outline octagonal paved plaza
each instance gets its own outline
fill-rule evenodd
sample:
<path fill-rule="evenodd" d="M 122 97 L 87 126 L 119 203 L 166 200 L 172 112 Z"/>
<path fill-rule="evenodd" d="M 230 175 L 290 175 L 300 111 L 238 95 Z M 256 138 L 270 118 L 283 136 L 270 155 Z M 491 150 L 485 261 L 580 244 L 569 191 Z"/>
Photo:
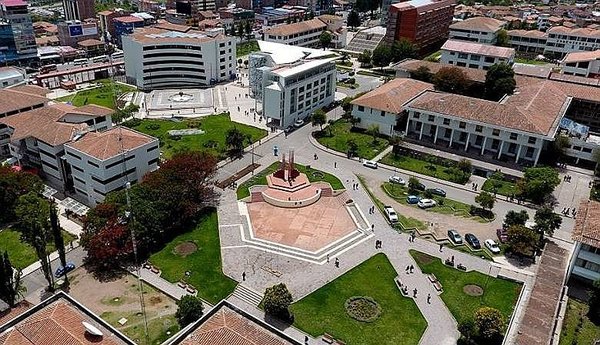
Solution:
<path fill-rule="evenodd" d="M 347 198 L 346 192 L 337 196 L 323 197 L 313 205 L 297 208 L 283 208 L 271 205 L 265 202 L 256 202 L 246 203 L 253 231 L 255 237 L 264 240 L 313 252 L 343 238 L 350 233 L 356 232 L 357 226 L 350 215 L 345 205 Z"/>

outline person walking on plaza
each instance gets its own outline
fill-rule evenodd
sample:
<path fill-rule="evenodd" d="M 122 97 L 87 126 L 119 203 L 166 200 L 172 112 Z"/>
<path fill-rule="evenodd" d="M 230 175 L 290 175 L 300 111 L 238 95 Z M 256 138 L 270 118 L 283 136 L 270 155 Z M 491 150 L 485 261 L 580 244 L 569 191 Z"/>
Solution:
<path fill-rule="evenodd" d="M 337 257 L 335 260 L 335 267 L 338 268 L 339 268 L 339 260 Z"/>
<path fill-rule="evenodd" d="M 414 269 L 414 267 L 411 263 L 410 268 L 410 273 L 413 273 Z"/>
<path fill-rule="evenodd" d="M 414 288 L 413 293 L 413 297 L 416 298 L 417 296 L 417 292 L 418 292 L 417 288 Z"/>
<path fill-rule="evenodd" d="M 430 293 L 428 293 L 427 298 L 427 303 L 430 304 L 431 297 Z"/>

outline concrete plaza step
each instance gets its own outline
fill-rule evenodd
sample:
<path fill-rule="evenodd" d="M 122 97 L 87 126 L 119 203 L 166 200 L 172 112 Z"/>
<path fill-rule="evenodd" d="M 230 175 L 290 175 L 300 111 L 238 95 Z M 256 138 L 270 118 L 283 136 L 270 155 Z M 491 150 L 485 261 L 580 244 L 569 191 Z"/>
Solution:
<path fill-rule="evenodd" d="M 253 306 L 258 307 L 263 298 L 263 295 L 247 287 L 240 283 L 236 287 L 232 295 L 241 300 Z"/>

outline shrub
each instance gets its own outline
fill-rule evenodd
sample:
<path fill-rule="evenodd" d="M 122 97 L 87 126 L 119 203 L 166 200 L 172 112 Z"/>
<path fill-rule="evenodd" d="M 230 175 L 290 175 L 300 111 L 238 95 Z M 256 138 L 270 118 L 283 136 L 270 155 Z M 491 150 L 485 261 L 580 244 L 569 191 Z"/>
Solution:
<path fill-rule="evenodd" d="M 353 71 L 351 71 L 347 74 L 350 76 L 354 76 L 355 74 L 355 72 Z"/>
<path fill-rule="evenodd" d="M 346 83 L 351 84 L 355 84 L 356 82 L 355 78 L 350 78 L 348 79 L 347 79 Z"/>
<path fill-rule="evenodd" d="M 151 123 L 147 125 L 146 124 L 146 129 L 151 130 L 158 130 L 160 129 L 160 125 L 156 123 Z"/>

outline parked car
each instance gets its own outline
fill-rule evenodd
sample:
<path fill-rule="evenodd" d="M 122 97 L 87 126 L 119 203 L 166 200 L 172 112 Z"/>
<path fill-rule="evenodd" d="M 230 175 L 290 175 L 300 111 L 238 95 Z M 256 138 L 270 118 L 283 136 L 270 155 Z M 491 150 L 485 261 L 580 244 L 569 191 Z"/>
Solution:
<path fill-rule="evenodd" d="M 377 169 L 378 167 L 378 166 L 377 162 L 373 161 L 366 160 L 363 162 L 363 166 L 368 167 L 373 169 Z"/>
<path fill-rule="evenodd" d="M 72 262 L 67 262 L 65 266 L 60 266 L 56 269 L 55 273 L 55 277 L 57 277 L 58 278 L 71 271 L 75 268 L 75 264 Z"/>
<path fill-rule="evenodd" d="M 417 189 L 415 190 L 424 191 L 426 190 L 426 186 L 422 183 L 418 183 L 415 188 Z"/>
<path fill-rule="evenodd" d="M 465 236 L 465 241 L 469 244 L 470 244 L 472 248 L 477 249 L 481 249 L 480 241 L 477 238 L 474 234 L 468 233 Z"/>
<path fill-rule="evenodd" d="M 285 133 L 289 133 L 293 131 L 294 127 L 293 126 L 289 126 L 285 128 L 284 131 Z"/>
<path fill-rule="evenodd" d="M 486 239 L 484 242 L 485 246 L 494 254 L 498 254 L 500 253 L 500 249 L 495 241 L 491 239 Z"/>
<path fill-rule="evenodd" d="M 455 230 L 451 229 L 452 230 L 448 230 L 447 234 L 449 239 L 455 244 L 461 244 L 463 243 L 461 235 Z"/>
<path fill-rule="evenodd" d="M 419 207 L 423 209 L 430 208 L 436 206 L 436 201 L 432 199 L 422 199 L 417 203 L 418 207 Z"/>
<path fill-rule="evenodd" d="M 445 197 L 446 197 L 446 193 L 443 189 L 439 188 L 431 188 L 427 190 L 431 192 L 431 194 L 440 196 Z"/>
<path fill-rule="evenodd" d="M 400 177 L 395 175 L 394 176 L 390 176 L 388 180 L 389 180 L 389 182 L 402 185 L 405 185 L 406 181 Z"/>
<path fill-rule="evenodd" d="M 498 228 L 496 231 L 497 236 L 500 242 L 500 243 L 504 243 L 508 241 L 508 234 L 506 229 Z"/>
<path fill-rule="evenodd" d="M 406 200 L 408 204 L 417 204 L 420 200 L 421 199 L 417 196 L 413 195 L 409 195 Z"/>
<path fill-rule="evenodd" d="M 304 120 L 300 119 L 298 119 L 294 122 L 293 126 L 297 128 L 299 128 L 303 126 L 304 124 Z"/>
<path fill-rule="evenodd" d="M 386 216 L 390 222 L 394 223 L 398 221 L 398 217 L 394 209 L 390 206 L 384 206 L 384 211 Z"/>

